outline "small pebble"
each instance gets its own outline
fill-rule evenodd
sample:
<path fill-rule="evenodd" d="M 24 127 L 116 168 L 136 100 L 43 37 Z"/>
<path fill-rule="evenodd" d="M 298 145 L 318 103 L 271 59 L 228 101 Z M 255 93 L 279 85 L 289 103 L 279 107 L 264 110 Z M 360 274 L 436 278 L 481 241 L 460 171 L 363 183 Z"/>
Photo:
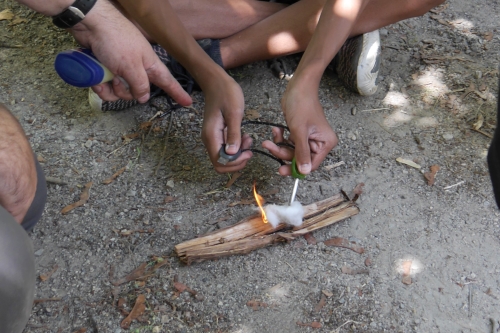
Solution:
<path fill-rule="evenodd" d="M 453 134 L 449 133 L 445 133 L 444 135 L 443 133 L 443 137 L 445 140 L 449 140 L 448 141 L 453 139 L 454 138 Z"/>
<path fill-rule="evenodd" d="M 68 135 L 64 137 L 64 140 L 67 141 L 74 141 L 75 139 L 76 138 L 72 135 Z"/>
<path fill-rule="evenodd" d="M 41 256 L 43 254 L 44 250 L 45 249 L 41 249 L 37 250 L 34 254 L 36 256 Z"/>
<path fill-rule="evenodd" d="M 174 188 L 174 181 L 172 180 L 168 180 L 166 185 L 168 186 L 166 187 Z"/>
<path fill-rule="evenodd" d="M 93 144 L 93 141 L 91 140 L 87 140 L 85 144 L 83 145 L 87 148 L 91 148 Z"/>
<path fill-rule="evenodd" d="M 354 107 L 351 109 L 351 113 L 353 116 L 356 115 L 357 111 L 357 109 L 358 108 Z"/>

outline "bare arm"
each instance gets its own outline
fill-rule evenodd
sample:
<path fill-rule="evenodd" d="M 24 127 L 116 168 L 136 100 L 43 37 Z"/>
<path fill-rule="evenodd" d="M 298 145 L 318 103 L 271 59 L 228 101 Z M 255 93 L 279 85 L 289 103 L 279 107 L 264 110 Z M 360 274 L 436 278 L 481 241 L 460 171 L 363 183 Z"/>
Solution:
<path fill-rule="evenodd" d="M 17 222 L 21 223 L 33 200 L 36 192 L 37 180 L 37 176 L 33 152 L 21 126 L 15 118 L 4 106 L 0 104 L 0 205 L 13 215 Z"/>
<path fill-rule="evenodd" d="M 142 0 L 117 0 L 126 11 L 154 40 L 160 44 L 178 61 L 186 68 L 200 86 L 205 95 L 205 112 L 202 133 L 202 138 L 208 151 L 211 160 L 218 172 L 232 172 L 243 168 L 251 155 L 250 151 L 243 153 L 239 159 L 224 166 L 217 162 L 219 150 L 223 143 L 227 144 L 226 153 L 235 154 L 241 147 L 248 148 L 251 143 L 249 138 L 241 139 L 241 122 L 244 111 L 244 103 L 243 94 L 238 84 L 218 65 L 204 52 L 180 21 L 172 7 L 168 1 Z"/>

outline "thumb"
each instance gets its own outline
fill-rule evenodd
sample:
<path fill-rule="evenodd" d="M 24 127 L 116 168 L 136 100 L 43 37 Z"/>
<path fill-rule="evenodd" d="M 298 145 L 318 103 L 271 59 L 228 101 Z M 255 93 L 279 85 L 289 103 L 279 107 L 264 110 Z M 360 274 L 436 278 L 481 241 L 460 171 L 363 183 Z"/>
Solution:
<path fill-rule="evenodd" d="M 295 153 L 296 162 L 298 169 L 300 173 L 305 175 L 311 173 L 311 153 L 309 145 L 308 134 L 306 131 L 301 131 L 294 133 Z M 308 127 L 303 127 L 306 129 Z"/>
<path fill-rule="evenodd" d="M 230 118 L 227 115 L 225 121 L 227 125 L 227 132 L 226 149 L 226 153 L 232 155 L 237 153 L 240 148 L 241 142 L 241 117 L 231 114 Z"/>

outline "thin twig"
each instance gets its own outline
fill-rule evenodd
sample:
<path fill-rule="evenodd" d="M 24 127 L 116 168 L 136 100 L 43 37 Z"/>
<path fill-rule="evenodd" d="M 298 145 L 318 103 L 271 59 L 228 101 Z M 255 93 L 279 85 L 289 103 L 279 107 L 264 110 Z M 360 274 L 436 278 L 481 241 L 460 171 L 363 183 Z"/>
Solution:
<path fill-rule="evenodd" d="M 390 110 L 390 108 L 377 108 L 375 109 L 369 109 L 359 111 L 361 112 L 366 112 L 377 111 L 386 110 Z"/>
<path fill-rule="evenodd" d="M 492 135 L 483 131 L 479 129 L 471 128 L 472 130 L 484 135 L 485 136 L 492 139 L 493 137 Z"/>
<path fill-rule="evenodd" d="M 464 183 L 465 183 L 465 181 L 461 181 L 461 182 L 445 187 L 444 190 L 446 190 L 460 185 Z"/>
<path fill-rule="evenodd" d="M 175 110 L 172 110 L 170 114 L 169 124 L 167 130 L 167 132 L 165 136 L 165 144 L 157 166 L 155 169 L 154 174 L 156 176 L 159 169 L 164 159 L 166 152 L 169 138 L 172 125 L 174 116 L 175 114 Z"/>

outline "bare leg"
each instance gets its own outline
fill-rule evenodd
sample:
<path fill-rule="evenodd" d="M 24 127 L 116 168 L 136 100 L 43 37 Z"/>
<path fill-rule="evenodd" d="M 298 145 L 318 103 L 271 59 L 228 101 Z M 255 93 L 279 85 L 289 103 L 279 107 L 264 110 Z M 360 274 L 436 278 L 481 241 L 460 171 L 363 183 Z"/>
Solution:
<path fill-rule="evenodd" d="M 246 29 L 221 41 L 221 51 L 223 63 L 226 69 L 257 61 L 301 52 L 305 50 L 315 29 L 325 2 L 324 0 L 302 0 L 253 25 Z M 443 0 L 409 0 L 397 1 L 397 6 L 394 0 L 372 0 L 365 8 L 359 17 L 350 33 L 351 37 L 375 30 L 404 19 L 421 15 L 445 1 Z"/>
<path fill-rule="evenodd" d="M 247 28 L 285 8 L 287 5 L 265 1 L 251 0 L 170 0 L 170 3 L 183 24 L 196 40 L 207 38 L 220 39 L 228 37 Z M 123 7 L 117 2 L 113 0 L 113 4 L 126 16 L 130 19 Z M 153 41 L 141 27 L 136 25 L 148 40 Z"/>

